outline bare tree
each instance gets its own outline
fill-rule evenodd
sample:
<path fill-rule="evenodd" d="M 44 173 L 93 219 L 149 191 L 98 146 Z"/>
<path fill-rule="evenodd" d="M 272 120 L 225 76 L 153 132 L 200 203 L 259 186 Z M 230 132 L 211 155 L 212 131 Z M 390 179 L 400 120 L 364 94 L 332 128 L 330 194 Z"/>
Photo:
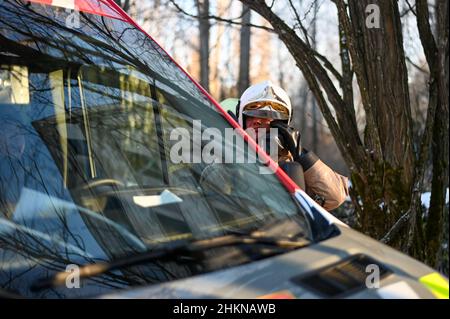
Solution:
<path fill-rule="evenodd" d="M 437 244 L 442 230 L 431 227 L 437 219 L 433 217 L 433 206 L 430 210 L 429 220 L 423 225 L 420 197 L 423 187 L 423 178 L 426 161 L 431 146 L 434 160 L 433 179 L 435 183 L 432 192 L 439 200 L 436 206 L 436 214 L 443 215 L 443 192 L 448 181 L 448 141 L 448 75 L 445 71 L 448 64 L 448 3 L 444 0 L 437 1 L 438 11 L 438 34 L 436 38 L 431 31 L 427 1 L 417 0 L 415 10 L 420 36 L 430 71 L 429 101 L 426 122 L 419 149 L 414 148 L 413 139 L 411 109 L 401 23 L 398 3 L 390 0 L 333 0 L 336 6 L 339 24 L 341 68 L 340 72 L 323 56 L 312 47 L 307 36 L 303 36 L 274 12 L 272 6 L 263 0 L 240 0 L 267 20 L 292 55 L 312 91 L 331 132 L 351 172 L 352 185 L 351 194 L 358 216 L 360 230 L 432 264 L 430 257 L 436 255 L 438 247 L 431 245 L 433 239 Z M 361 97 L 365 115 L 365 125 L 362 139 L 358 131 L 355 113 L 352 82 L 356 74 L 358 93 Z M 303 26 L 293 2 L 287 1 L 296 14 L 296 24 Z M 424 239 L 425 233 L 430 234 L 427 243 Z"/>
<path fill-rule="evenodd" d="M 249 25 L 251 21 L 251 10 L 244 3 L 242 6 L 242 21 L 243 25 L 241 26 L 240 35 L 240 54 L 239 67 L 238 88 L 238 92 L 240 96 L 250 84 L 249 74 L 250 70 L 250 45 L 251 29 Z"/>
<path fill-rule="evenodd" d="M 210 74 L 209 65 L 209 51 L 210 47 L 209 40 L 210 32 L 209 9 L 209 0 L 197 0 L 195 1 L 198 13 L 199 29 L 199 35 L 200 45 L 199 49 L 200 55 L 200 84 L 209 92 L 209 72 Z"/>

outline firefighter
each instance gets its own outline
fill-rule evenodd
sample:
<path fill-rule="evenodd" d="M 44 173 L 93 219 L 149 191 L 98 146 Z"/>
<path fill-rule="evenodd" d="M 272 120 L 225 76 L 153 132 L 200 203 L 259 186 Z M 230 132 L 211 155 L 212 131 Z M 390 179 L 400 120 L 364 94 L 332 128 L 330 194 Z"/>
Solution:
<path fill-rule="evenodd" d="M 269 81 L 264 82 L 253 85 L 246 89 L 240 98 L 236 111 L 238 122 L 244 129 L 254 129 L 257 134 L 259 129 L 266 129 L 267 132 L 271 127 L 278 128 L 278 135 L 276 138 L 278 146 L 278 164 L 283 168 L 284 164 L 295 162 L 300 164 L 303 169 L 304 185 L 307 194 L 327 210 L 333 210 L 342 204 L 348 194 L 348 179 L 334 171 L 320 160 L 316 154 L 302 147 L 300 137 L 299 131 L 290 126 L 292 115 L 292 108 L 289 96 L 281 87 L 275 85 Z"/>

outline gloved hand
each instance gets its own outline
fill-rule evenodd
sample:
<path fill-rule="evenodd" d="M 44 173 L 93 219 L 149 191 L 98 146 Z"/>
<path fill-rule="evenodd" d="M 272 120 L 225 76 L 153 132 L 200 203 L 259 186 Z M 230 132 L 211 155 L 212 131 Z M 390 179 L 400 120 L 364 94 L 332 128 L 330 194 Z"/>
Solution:
<path fill-rule="evenodd" d="M 289 126 L 283 121 L 276 120 L 271 122 L 270 126 L 278 129 L 279 140 L 281 145 L 290 152 L 294 159 L 294 160 L 298 162 L 302 153 L 301 138 L 300 132 L 293 128 Z"/>

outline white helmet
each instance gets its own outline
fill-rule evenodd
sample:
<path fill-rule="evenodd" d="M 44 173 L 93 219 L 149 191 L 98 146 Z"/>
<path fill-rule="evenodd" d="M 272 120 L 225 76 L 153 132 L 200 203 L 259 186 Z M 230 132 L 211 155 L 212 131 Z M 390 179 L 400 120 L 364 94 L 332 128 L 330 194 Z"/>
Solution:
<path fill-rule="evenodd" d="M 289 124 L 292 117 L 292 106 L 288 94 L 280 87 L 275 85 L 270 81 L 264 81 L 264 82 L 253 85 L 245 90 L 240 99 L 238 114 L 238 120 L 240 127 L 244 127 L 246 115 L 263 118 L 270 118 L 280 120 L 285 120 Z"/>

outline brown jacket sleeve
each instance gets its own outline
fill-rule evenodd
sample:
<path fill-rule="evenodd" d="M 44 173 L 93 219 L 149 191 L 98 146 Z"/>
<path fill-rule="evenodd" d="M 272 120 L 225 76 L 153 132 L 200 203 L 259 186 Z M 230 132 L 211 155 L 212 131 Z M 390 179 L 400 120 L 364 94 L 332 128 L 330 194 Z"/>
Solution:
<path fill-rule="evenodd" d="M 304 175 L 306 187 L 306 193 L 322 205 L 328 211 L 332 210 L 340 206 L 344 202 L 346 197 L 348 194 L 348 178 L 335 172 L 318 158 L 313 152 L 310 151 L 301 157 L 300 164 L 302 164 L 304 171 Z"/>

